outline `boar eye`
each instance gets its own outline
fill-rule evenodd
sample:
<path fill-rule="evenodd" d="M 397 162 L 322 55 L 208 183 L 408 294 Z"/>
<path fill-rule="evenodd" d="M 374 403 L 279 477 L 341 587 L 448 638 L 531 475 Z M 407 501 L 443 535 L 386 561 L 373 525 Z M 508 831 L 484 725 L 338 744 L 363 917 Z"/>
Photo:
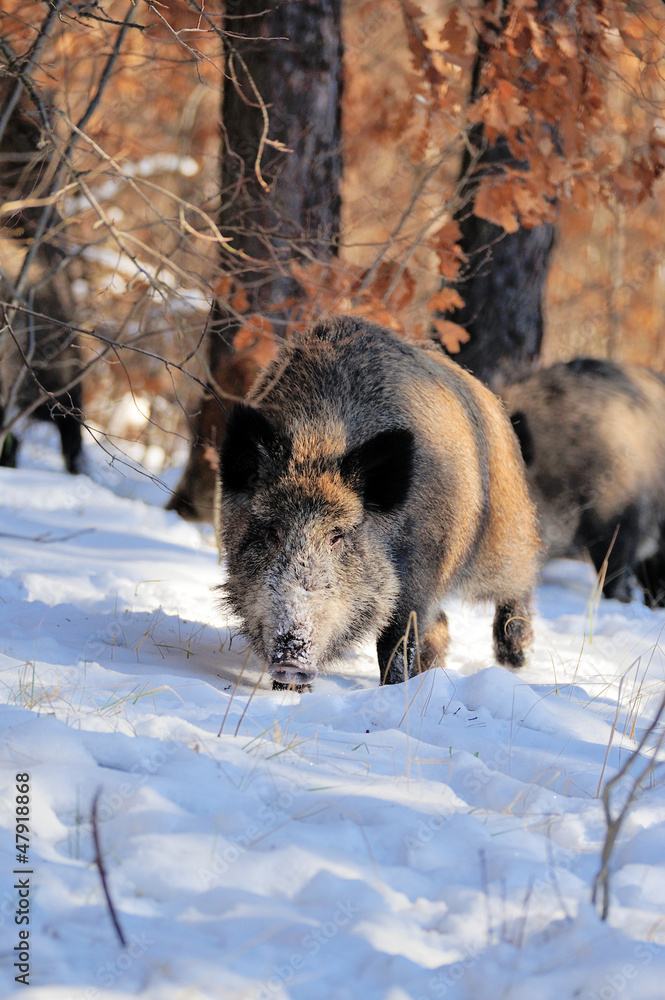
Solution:
<path fill-rule="evenodd" d="M 345 537 L 344 533 L 341 529 L 337 528 L 331 532 L 329 539 L 329 547 L 331 551 L 340 550 L 343 544 L 344 538 Z"/>
<path fill-rule="evenodd" d="M 266 529 L 266 540 L 269 544 L 276 545 L 281 544 L 284 538 L 284 532 L 282 527 L 276 523 L 270 523 Z"/>

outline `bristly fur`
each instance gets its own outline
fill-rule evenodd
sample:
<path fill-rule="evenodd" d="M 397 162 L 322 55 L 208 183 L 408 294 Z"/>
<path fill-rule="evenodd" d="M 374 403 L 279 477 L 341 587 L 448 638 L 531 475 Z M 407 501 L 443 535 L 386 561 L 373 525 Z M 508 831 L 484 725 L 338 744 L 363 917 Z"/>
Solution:
<path fill-rule="evenodd" d="M 550 555 L 572 555 L 586 550 L 603 581 L 604 595 L 629 602 L 635 577 L 642 586 L 647 603 L 664 603 L 665 593 L 665 384 L 661 376 L 642 368 L 598 359 L 578 358 L 566 364 L 556 364 L 503 389 L 503 395 L 525 459 L 530 492 L 538 510 L 543 539 Z"/>
<path fill-rule="evenodd" d="M 221 539 L 227 555 L 228 580 L 223 590 L 225 604 L 243 621 L 243 630 L 278 681 L 290 672 L 301 683 L 366 635 L 375 635 L 382 681 L 396 682 L 409 672 L 443 662 L 449 635 L 439 602 L 453 590 L 473 599 L 492 599 L 497 606 L 495 651 L 500 662 L 520 663 L 531 634 L 526 626 L 506 632 L 506 607 L 515 620 L 526 622 L 539 554 L 534 512 L 525 487 L 523 463 L 509 423 L 498 401 L 484 386 L 438 351 L 420 349 L 357 317 L 342 317 L 320 323 L 282 348 L 258 379 L 245 404 L 233 410 L 221 456 Z M 412 628 L 405 662 L 401 640 L 414 613 L 422 645 L 417 650 Z"/>

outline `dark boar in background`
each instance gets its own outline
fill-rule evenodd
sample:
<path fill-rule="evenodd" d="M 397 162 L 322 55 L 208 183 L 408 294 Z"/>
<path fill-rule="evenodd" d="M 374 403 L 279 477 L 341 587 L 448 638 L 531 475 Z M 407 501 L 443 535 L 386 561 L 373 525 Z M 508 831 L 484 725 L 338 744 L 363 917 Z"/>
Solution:
<path fill-rule="evenodd" d="M 75 320 L 75 310 L 66 267 L 67 251 L 59 242 L 61 233 L 52 243 L 40 234 L 44 208 L 27 206 L 3 217 L 0 239 L 0 381 L 0 430 L 6 431 L 0 451 L 0 465 L 16 465 L 18 442 L 13 428 L 14 418 L 24 411 L 34 418 L 54 422 L 60 435 L 63 458 L 69 472 L 78 473 L 82 466 L 81 404 L 82 400 L 80 347 L 71 325 Z M 0 160 L 0 201 L 22 201 L 41 194 L 51 148 L 39 126 L 40 116 L 26 93 L 5 117 L 12 104 L 15 82 L 10 76 L 0 81 L 0 108 L 5 119 Z M 21 275 L 28 252 L 33 258 L 25 276 Z M 24 288 L 19 295 L 16 287 L 19 281 Z"/>
<path fill-rule="evenodd" d="M 275 686 L 308 684 L 320 669 L 367 635 L 375 635 L 382 683 L 395 683 L 444 660 L 449 628 L 439 602 L 449 593 L 495 602 L 494 649 L 500 664 L 522 666 L 530 637 L 529 604 L 540 548 L 517 443 L 499 401 L 479 382 L 438 351 L 420 349 L 365 321 L 348 316 L 323 322 L 292 343 L 283 345 L 250 392 L 246 403 L 234 407 L 221 453 L 221 540 L 227 555 L 226 597 L 258 654 L 267 660 Z M 414 641 L 413 612 L 421 642 Z"/>
<path fill-rule="evenodd" d="M 598 573 L 605 570 L 603 594 L 625 602 L 630 601 L 633 573 L 643 588 L 647 603 L 665 603 L 665 383 L 661 377 L 643 368 L 588 358 L 580 358 L 542 370 L 502 390 L 525 460 L 530 491 L 538 510 L 542 539 L 550 555 L 574 555 L 586 549 Z"/>
<path fill-rule="evenodd" d="M 226 395 L 223 399 L 215 395 L 206 395 L 201 402 L 201 409 L 195 421 L 196 428 L 187 463 L 170 499 L 164 507 L 168 510 L 173 510 L 186 520 L 214 522 L 215 488 L 219 474 L 218 470 L 220 443 L 224 438 L 229 411 L 233 405 L 232 397 L 243 399 L 261 369 L 250 350 L 238 350 L 234 354 L 224 353 L 224 362 L 214 374 L 216 387 Z"/>
<path fill-rule="evenodd" d="M 29 312 L 19 307 L 12 322 L 12 330 L 5 328 L 0 336 L 0 429 L 4 426 L 5 420 L 26 410 L 33 419 L 53 422 L 58 429 L 65 466 L 71 474 L 82 472 L 82 389 L 80 379 L 82 366 L 78 341 L 68 324 L 61 294 L 52 284 L 30 296 L 32 308 Z M 11 426 L 0 454 L 0 465 L 15 467 L 19 443 Z M 0 279 L 0 295 L 4 284 Z"/>

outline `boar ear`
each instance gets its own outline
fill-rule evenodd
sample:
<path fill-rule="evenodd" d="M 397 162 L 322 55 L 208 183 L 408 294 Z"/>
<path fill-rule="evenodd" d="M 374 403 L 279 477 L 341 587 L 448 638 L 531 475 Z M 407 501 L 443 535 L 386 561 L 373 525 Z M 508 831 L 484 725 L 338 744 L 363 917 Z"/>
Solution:
<path fill-rule="evenodd" d="M 518 411 L 510 415 L 511 422 L 519 443 L 523 458 L 526 466 L 532 465 L 535 459 L 535 447 L 533 438 L 525 412 Z"/>
<path fill-rule="evenodd" d="M 342 476 L 358 489 L 366 508 L 379 513 L 389 513 L 405 501 L 412 479 L 414 455 L 414 440 L 412 432 L 403 428 L 395 428 L 380 433 L 347 453 L 342 460 L 341 467 Z"/>
<path fill-rule="evenodd" d="M 222 487 L 223 491 L 236 492 L 248 492 L 254 487 L 260 465 L 264 459 L 273 454 L 278 443 L 278 435 L 265 416 L 253 407 L 243 404 L 235 404 L 227 423 L 226 434 L 222 445 L 220 466 Z"/>

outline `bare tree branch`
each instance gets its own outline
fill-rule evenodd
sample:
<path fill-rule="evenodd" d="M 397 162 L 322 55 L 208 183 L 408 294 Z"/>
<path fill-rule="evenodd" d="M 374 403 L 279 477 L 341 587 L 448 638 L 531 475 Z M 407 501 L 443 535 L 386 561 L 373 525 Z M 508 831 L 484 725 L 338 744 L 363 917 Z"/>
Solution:
<path fill-rule="evenodd" d="M 616 815 L 612 814 L 611 796 L 614 789 L 630 772 L 634 764 L 644 760 L 642 753 L 647 743 L 654 734 L 665 711 L 665 695 L 653 720 L 642 737 L 636 749 L 613 778 L 608 781 L 603 790 L 602 798 L 607 827 L 607 831 L 601 857 L 601 867 L 594 881 L 592 893 L 592 901 L 595 905 L 600 897 L 600 915 L 602 920 L 606 920 L 609 914 L 610 900 L 610 863 L 615 844 L 623 823 L 630 808 L 641 788 L 643 782 L 659 762 L 658 753 L 665 740 L 665 728 L 661 733 L 647 761 L 642 768 L 635 776 L 631 776 L 633 784 L 623 805 Z"/>
<path fill-rule="evenodd" d="M 119 922 L 115 908 L 111 897 L 101 849 L 99 833 L 98 816 L 98 802 L 102 789 L 98 789 L 93 800 L 91 814 L 91 820 L 93 839 L 96 853 L 95 862 L 99 871 L 103 889 L 111 919 L 119 941 L 122 947 L 126 948 L 127 942 Z"/>

